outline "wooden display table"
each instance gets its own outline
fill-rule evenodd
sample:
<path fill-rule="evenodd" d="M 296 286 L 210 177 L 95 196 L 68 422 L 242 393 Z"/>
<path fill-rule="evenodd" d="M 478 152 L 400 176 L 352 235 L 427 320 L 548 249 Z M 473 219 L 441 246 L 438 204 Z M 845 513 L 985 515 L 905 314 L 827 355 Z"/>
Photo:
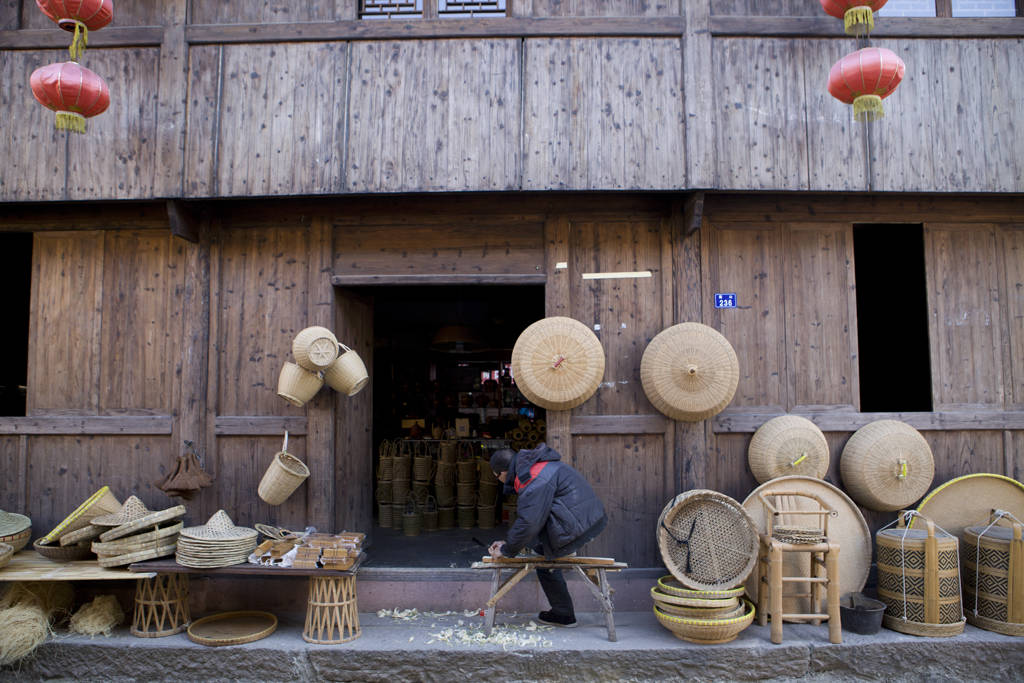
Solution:
<path fill-rule="evenodd" d="M 361 635 L 356 598 L 356 573 L 365 559 L 365 553 L 361 553 L 351 569 L 340 571 L 336 570 L 279 568 L 250 564 L 244 564 L 215 568 L 194 568 L 180 565 L 171 558 L 166 558 L 135 563 L 127 568 L 132 572 L 142 572 L 167 582 L 174 575 L 186 582 L 189 575 L 218 576 L 249 576 L 310 577 L 309 593 L 303 638 L 308 642 L 319 644 L 336 644 L 351 641 Z M 158 612 L 181 614 L 181 604 L 185 602 L 184 611 L 187 620 L 187 587 L 183 594 L 165 596 L 166 606 L 149 608 L 151 618 Z M 136 620 L 140 619 L 140 605 L 138 597 L 144 586 L 140 579 L 136 608 Z M 136 633 L 133 625 L 134 635 L 150 635 L 143 633 Z"/>
<path fill-rule="evenodd" d="M 34 550 L 26 549 L 14 554 L 7 566 L 0 568 L 0 582 L 27 581 L 63 581 L 139 579 L 141 577 L 154 577 L 156 573 L 143 570 L 144 574 L 135 573 L 125 569 L 105 568 L 99 566 L 97 560 L 87 560 L 64 562 L 52 560 L 44 557 Z"/>
<path fill-rule="evenodd" d="M 538 568 L 547 569 L 574 570 L 583 578 L 585 583 L 597 599 L 601 609 L 605 616 L 609 641 L 617 641 L 613 618 L 613 606 L 610 589 L 606 576 L 607 571 L 619 571 L 628 567 L 627 563 L 617 562 L 611 558 L 572 556 L 549 560 L 540 556 L 535 557 L 507 558 L 496 560 L 485 556 L 482 561 L 473 563 L 471 568 L 492 571 L 491 595 L 486 604 L 485 619 L 485 634 L 490 635 L 493 629 L 497 602 L 532 570 Z M 506 569 L 514 572 L 503 584 L 501 580 L 501 572 Z"/>

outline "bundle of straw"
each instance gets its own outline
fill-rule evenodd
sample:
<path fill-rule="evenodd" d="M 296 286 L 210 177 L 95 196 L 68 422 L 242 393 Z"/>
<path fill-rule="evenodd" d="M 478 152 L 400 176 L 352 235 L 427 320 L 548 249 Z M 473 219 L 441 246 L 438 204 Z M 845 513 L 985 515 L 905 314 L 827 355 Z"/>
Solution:
<path fill-rule="evenodd" d="M 102 595 L 79 608 L 71 618 L 69 626 L 72 632 L 93 636 L 103 634 L 101 635 L 109 636 L 113 628 L 123 622 L 124 614 L 115 596 L 111 595 Z"/>
<path fill-rule="evenodd" d="M 59 613 L 68 611 L 72 603 L 73 595 L 71 585 L 66 582 L 33 582 L 29 583 L 13 583 L 0 600 L 0 665 L 6 665 L 17 661 L 29 655 L 43 642 L 51 631 L 52 623 Z"/>

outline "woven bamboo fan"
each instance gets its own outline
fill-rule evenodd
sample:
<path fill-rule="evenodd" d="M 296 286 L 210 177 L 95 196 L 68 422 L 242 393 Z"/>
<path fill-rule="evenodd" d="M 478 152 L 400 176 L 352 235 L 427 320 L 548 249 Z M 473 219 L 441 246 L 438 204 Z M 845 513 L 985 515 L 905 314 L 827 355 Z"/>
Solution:
<path fill-rule="evenodd" d="M 695 322 L 688 322 L 675 325 L 661 332 L 651 340 L 644 352 L 641 362 L 641 380 L 645 393 L 654 407 L 672 419 L 693 422 L 711 417 L 722 411 L 732 399 L 738 385 L 739 371 L 738 360 L 733 348 L 726 338 L 711 327 Z"/>
<path fill-rule="evenodd" d="M 855 432 L 844 447 L 840 463 L 841 475 L 845 489 L 855 501 L 872 510 L 894 511 L 910 507 L 928 491 L 934 476 L 934 461 L 930 447 L 921 434 L 911 426 L 896 420 L 879 420 L 868 424 Z"/>
<path fill-rule="evenodd" d="M 758 536 L 753 520 L 737 501 L 723 494 L 711 490 L 696 489 L 678 495 L 665 506 L 659 518 L 656 536 L 662 559 L 672 575 L 688 588 L 699 590 L 722 590 L 732 588 L 745 581 L 756 565 L 758 553 Z"/>
<path fill-rule="evenodd" d="M 581 322 L 567 317 L 549 317 L 536 322 L 527 327 L 516 341 L 511 358 L 512 370 L 517 386 L 527 399 L 537 405 L 550 410 L 567 410 L 583 403 L 596 391 L 604 375 L 605 361 L 603 349 L 596 335 Z"/>
<path fill-rule="evenodd" d="M 755 478 L 760 484 L 780 476 L 801 475 L 824 478 L 829 466 L 829 448 L 825 436 L 815 424 L 806 418 L 794 415 L 783 415 L 767 421 L 753 434 L 748 450 L 748 463 Z"/>

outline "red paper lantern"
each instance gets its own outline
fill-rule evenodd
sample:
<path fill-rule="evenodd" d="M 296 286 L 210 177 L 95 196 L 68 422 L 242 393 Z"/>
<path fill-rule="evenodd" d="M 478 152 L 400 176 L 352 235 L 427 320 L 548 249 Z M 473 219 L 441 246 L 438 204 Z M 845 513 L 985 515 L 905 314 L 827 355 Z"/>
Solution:
<path fill-rule="evenodd" d="M 888 0 L 818 0 L 826 13 L 834 17 L 844 20 L 845 32 L 849 35 L 862 35 L 871 31 L 874 27 L 873 12 L 877 11 L 885 5 Z"/>
<path fill-rule="evenodd" d="M 30 85 L 35 98 L 46 107 L 56 112 L 55 128 L 81 133 L 85 132 L 87 118 L 103 113 L 109 106 L 110 98 L 108 86 L 101 77 L 88 69 L 73 62 L 63 62 L 49 65 L 35 69 L 30 78 Z"/>
<path fill-rule="evenodd" d="M 64 30 L 75 33 L 69 51 L 73 59 L 79 59 L 87 44 L 89 30 L 99 30 L 111 22 L 113 15 L 112 0 L 36 0 L 36 4 L 42 12 Z"/>
<path fill-rule="evenodd" d="M 905 73 L 905 64 L 893 51 L 884 48 L 868 47 L 847 55 L 834 64 L 830 71 L 828 85 L 828 90 L 831 95 L 843 102 L 853 104 L 855 118 L 862 121 L 871 121 L 881 117 L 884 113 L 881 100 L 891 94 L 900 83 Z"/>

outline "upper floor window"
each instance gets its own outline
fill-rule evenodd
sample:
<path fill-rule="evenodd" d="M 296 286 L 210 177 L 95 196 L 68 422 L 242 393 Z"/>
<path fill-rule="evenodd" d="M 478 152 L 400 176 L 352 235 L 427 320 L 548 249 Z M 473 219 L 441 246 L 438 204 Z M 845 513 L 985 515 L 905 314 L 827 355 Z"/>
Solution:
<path fill-rule="evenodd" d="M 1017 15 L 1017 0 L 950 0 L 890 0 L 878 12 L 879 17 L 932 17 L 941 16 L 964 17 L 1013 17 Z"/>
<path fill-rule="evenodd" d="M 403 20 L 413 18 L 461 18 L 506 16 L 506 0 L 469 1 L 461 0 L 361 0 L 359 16 L 363 19 L 389 19 L 393 18 Z"/>

